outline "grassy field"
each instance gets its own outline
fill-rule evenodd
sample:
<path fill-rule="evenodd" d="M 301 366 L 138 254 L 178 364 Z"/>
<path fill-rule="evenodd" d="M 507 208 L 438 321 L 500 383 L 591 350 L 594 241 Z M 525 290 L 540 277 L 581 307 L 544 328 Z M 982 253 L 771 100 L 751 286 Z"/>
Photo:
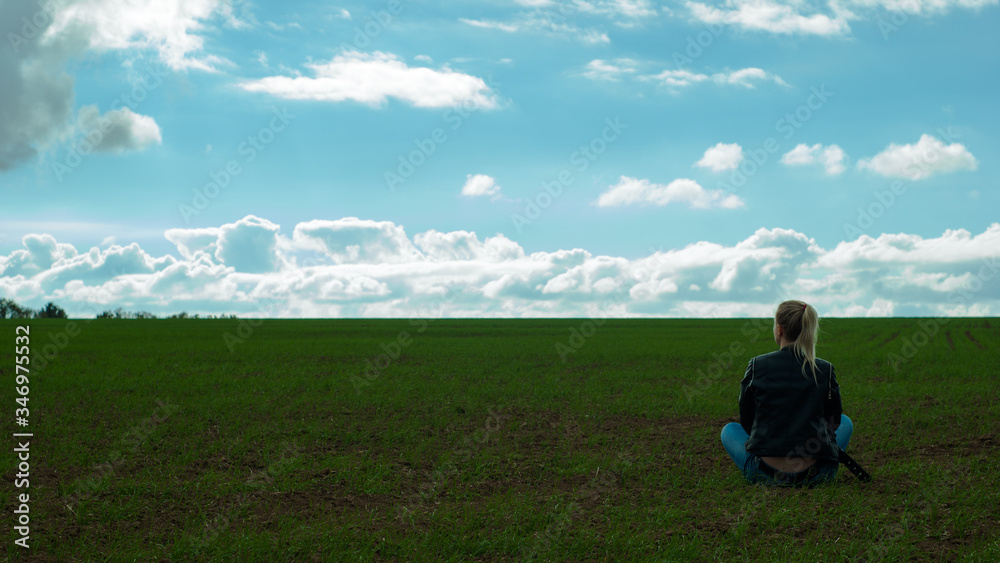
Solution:
<path fill-rule="evenodd" d="M 1000 561 L 1000 319 L 824 319 L 818 353 L 836 365 L 845 411 L 856 423 L 849 451 L 875 479 L 862 485 L 843 466 L 834 484 L 807 491 L 746 486 L 719 442 L 721 427 L 737 418 L 738 385 L 749 357 L 774 350 L 770 320 L 401 320 L 185 320 L 29 321 L 32 361 L 29 427 L 15 426 L 14 321 L 0 321 L 0 371 L 9 432 L 34 432 L 30 442 L 30 488 L 17 488 L 16 438 L 3 456 L 4 555 L 10 561 L 522 561 L 690 561 L 763 559 L 777 561 Z M 30 493 L 30 550 L 14 545 L 17 494 Z"/>

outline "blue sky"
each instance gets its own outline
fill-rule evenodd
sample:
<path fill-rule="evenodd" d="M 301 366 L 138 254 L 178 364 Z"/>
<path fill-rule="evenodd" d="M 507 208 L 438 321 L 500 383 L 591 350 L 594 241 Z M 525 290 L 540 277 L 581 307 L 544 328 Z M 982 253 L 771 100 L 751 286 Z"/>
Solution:
<path fill-rule="evenodd" d="M 262 313 L 273 316 L 721 316 L 768 315 L 782 298 L 810 299 L 826 316 L 996 315 L 1000 309 L 994 274 L 1000 250 L 997 87 L 1000 50 L 997 1 L 870 0 L 845 2 L 574 0 L 434 3 L 403 0 L 365 3 L 70 0 L 43 2 L 1 2 L 0 152 L 0 294 L 37 307 L 52 299 L 80 316 L 116 306 L 157 312 Z"/>

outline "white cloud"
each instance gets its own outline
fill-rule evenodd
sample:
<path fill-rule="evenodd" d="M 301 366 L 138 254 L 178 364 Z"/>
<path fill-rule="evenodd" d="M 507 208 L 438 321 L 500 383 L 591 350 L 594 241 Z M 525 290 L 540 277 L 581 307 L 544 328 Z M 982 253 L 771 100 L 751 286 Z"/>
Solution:
<path fill-rule="evenodd" d="M 858 160 L 858 169 L 868 169 L 883 176 L 904 178 L 911 180 L 918 180 L 926 178 L 934 174 L 951 172 L 958 170 L 975 170 L 979 163 L 963 144 L 955 143 L 948 145 L 933 136 L 924 133 L 916 144 L 899 145 L 891 144 L 880 153 L 869 159 Z"/>
<path fill-rule="evenodd" d="M 827 251 L 803 233 L 785 229 L 760 229 L 732 245 L 704 241 L 631 259 L 593 254 L 583 249 L 542 251 L 529 254 L 501 233 L 481 240 L 474 232 L 429 230 L 411 238 L 396 223 L 351 218 L 309 221 L 295 225 L 291 239 L 282 235 L 279 226 L 265 219 L 251 216 L 217 228 L 168 230 L 181 256 L 152 256 L 134 243 L 80 251 L 44 233 L 24 236 L 22 248 L 0 258 L 0 297 L 10 297 L 34 309 L 51 300 L 78 316 L 117 306 L 166 314 L 180 311 L 287 317 L 338 316 L 436 317 L 643 316 L 769 316 L 778 302 L 792 297 L 813 303 L 823 316 L 884 316 L 995 315 L 1000 313 L 1000 287 L 987 281 L 1000 274 L 1000 224 L 996 223 L 977 235 L 958 229 L 930 239 L 902 233 L 858 238 Z"/>
<path fill-rule="evenodd" d="M 883 234 L 876 238 L 863 235 L 852 241 L 841 242 L 818 262 L 820 266 L 836 269 L 865 268 L 899 265 L 949 265 L 967 263 L 986 257 L 1000 257 L 1000 224 L 994 223 L 982 235 L 974 236 L 965 229 L 947 230 L 938 238 L 926 239 L 917 235 L 901 234 Z"/>
<path fill-rule="evenodd" d="M 646 75 L 639 78 L 642 80 L 657 81 L 675 91 L 680 88 L 685 88 L 698 83 L 709 81 L 722 85 L 736 85 L 751 89 L 756 88 L 757 83 L 769 81 L 782 86 L 789 86 L 780 76 L 754 67 L 750 67 L 730 72 L 722 72 L 710 74 L 698 73 L 686 70 L 666 70 L 654 75 Z"/>
<path fill-rule="evenodd" d="M 176 246 L 181 256 L 186 260 L 193 260 L 199 252 L 203 253 L 214 254 L 218 246 L 218 239 L 221 228 L 215 227 L 208 228 L 180 229 L 169 229 L 164 232 L 164 237 Z"/>
<path fill-rule="evenodd" d="M 719 143 L 706 150 L 703 156 L 695 165 L 696 166 L 711 169 L 714 173 L 737 168 L 744 158 L 741 146 L 735 143 L 729 144 Z"/>
<path fill-rule="evenodd" d="M 77 250 L 71 245 L 58 243 L 54 237 L 48 234 L 31 234 L 23 237 L 22 242 L 24 249 L 15 251 L 5 259 L 0 259 L 0 265 L 4 268 L 3 275 L 8 277 L 13 276 L 33 276 L 49 270 L 55 264 L 64 262 L 77 256 Z"/>
<path fill-rule="evenodd" d="M 661 206 L 673 203 L 686 203 L 689 207 L 699 209 L 720 208 L 737 208 L 745 205 L 740 198 L 723 190 L 706 190 L 695 181 L 683 178 L 675 180 L 666 185 L 652 183 L 648 180 L 621 176 L 618 183 L 600 195 L 595 205 L 605 207 L 635 204 L 649 204 Z"/>
<path fill-rule="evenodd" d="M 464 18 L 460 18 L 460 21 L 469 25 L 476 27 L 491 29 L 496 29 L 511 33 L 519 31 L 520 27 L 516 24 L 509 24 L 500 22 L 481 20 L 477 20 Z"/>
<path fill-rule="evenodd" d="M 737 85 L 752 89 L 756 87 L 755 81 L 772 81 L 781 86 L 789 86 L 781 77 L 758 68 L 754 67 L 750 67 L 727 73 L 719 73 L 713 74 L 713 80 L 718 83 L 723 84 L 730 84 Z"/>
<path fill-rule="evenodd" d="M 161 60 L 174 70 L 195 69 L 214 72 L 220 64 L 226 64 L 225 60 L 212 55 L 195 56 L 203 50 L 203 38 L 196 33 L 206 29 L 205 21 L 218 11 L 222 13 L 226 5 L 216 0 L 81 0 L 67 4 L 57 11 L 53 22 L 46 32 L 46 39 L 51 39 L 61 36 L 83 37 L 90 49 L 101 50 L 151 49 L 158 51 Z M 230 17 L 230 22 L 240 26 L 239 20 Z"/>
<path fill-rule="evenodd" d="M 473 197 L 480 196 L 494 196 L 499 195 L 501 187 L 495 183 L 495 179 L 487 175 L 481 174 L 468 174 L 466 182 L 462 188 L 461 195 Z"/>
<path fill-rule="evenodd" d="M 297 29 L 303 31 L 304 29 L 301 24 L 296 22 L 292 22 L 285 24 L 279 24 L 275 22 L 271 21 L 266 21 L 265 24 L 270 28 L 276 31 L 283 31 L 286 29 Z"/>
<path fill-rule="evenodd" d="M 685 70 L 666 70 L 656 75 L 646 76 L 641 78 L 647 80 L 657 80 L 668 86 L 675 87 L 686 87 L 698 82 L 702 82 L 709 79 L 709 75 L 692 72 Z"/>
<path fill-rule="evenodd" d="M 844 162 L 846 155 L 838 145 L 830 145 L 825 147 L 821 144 L 815 144 L 811 146 L 804 144 L 799 144 L 790 151 L 782 156 L 781 163 L 791 166 L 808 165 L 815 163 L 822 163 L 827 175 L 840 175 L 845 169 Z"/>
<path fill-rule="evenodd" d="M 825 148 L 820 158 L 828 175 L 837 175 L 841 173 L 845 170 L 844 162 L 846 155 L 842 149 L 836 145 L 830 145 Z"/>
<path fill-rule="evenodd" d="M 319 250 L 337 263 L 396 263 L 422 260 L 422 255 L 411 242 L 401 227 L 387 221 L 364 220 L 353 217 L 349 217 L 334 221 L 315 220 L 297 224 L 293 234 L 293 241 L 302 248 Z"/>
<path fill-rule="evenodd" d="M 260 273 L 274 271 L 281 265 L 276 253 L 279 226 L 269 221 L 251 215 L 232 224 L 227 224 L 220 228 L 215 256 L 218 262 L 234 268 L 238 272 Z"/>
<path fill-rule="evenodd" d="M 462 104 L 468 107 L 493 108 L 497 106 L 495 95 L 481 78 L 461 73 L 445 68 L 438 70 L 425 67 L 411 67 L 391 53 L 347 51 L 324 63 L 312 63 L 305 65 L 314 71 L 314 77 L 271 76 L 241 84 L 242 89 L 257 92 L 264 92 L 283 98 L 338 102 L 351 100 L 374 106 L 384 105 L 390 97 L 421 107 L 450 107 Z"/>
<path fill-rule="evenodd" d="M 242 30 L 252 29 L 260 25 L 259 21 L 256 17 L 252 10 L 254 6 L 254 3 L 244 0 L 216 0 L 215 5 L 217 13 L 221 16 L 225 26 L 233 29 Z"/>
<path fill-rule="evenodd" d="M 731 25 L 744 30 L 765 32 L 784 35 L 814 35 L 826 37 L 843 36 L 851 33 L 849 22 L 853 20 L 866 19 L 873 22 L 877 19 L 881 22 L 886 10 L 902 14 L 907 17 L 946 13 L 954 9 L 970 9 L 975 10 L 1000 3 L 1000 0 L 852 0 L 814 4 L 793 0 L 725 0 L 719 5 L 711 5 L 701 2 L 687 1 L 685 5 L 693 18 L 701 22 L 718 25 Z M 817 6 L 824 6 L 829 9 L 825 12 Z"/>
<path fill-rule="evenodd" d="M 161 271 L 178 261 L 172 255 L 154 259 L 135 243 L 126 246 L 112 245 L 108 249 L 91 248 L 89 252 L 81 253 L 71 246 L 56 242 L 50 235 L 28 235 L 23 238 L 24 250 L 17 250 L 7 257 L 0 257 L 0 279 L 10 286 L 12 281 L 22 287 L 13 294 L 50 295 L 54 298 L 59 295 L 58 291 L 71 283 L 82 284 L 101 284 L 134 275 L 151 274 Z"/>
<path fill-rule="evenodd" d="M 567 18 L 553 12 L 535 11 L 521 14 L 512 21 L 507 22 L 461 18 L 460 21 L 468 25 L 482 28 L 495 29 L 510 33 L 538 33 L 558 37 L 566 37 L 580 41 L 587 44 L 609 44 L 610 40 L 606 33 L 592 28 L 581 28 L 566 22 Z"/>
<path fill-rule="evenodd" d="M 265 51 L 261 50 L 255 50 L 254 53 L 256 57 L 257 62 L 264 68 L 269 68 L 269 58 Z"/>
<path fill-rule="evenodd" d="M 658 16 L 657 8 L 654 3 L 649 0 L 571 0 L 567 2 L 556 2 L 552 0 L 514 0 L 519 5 L 535 9 L 534 13 L 522 14 L 522 21 L 542 20 L 550 23 L 556 21 L 562 22 L 570 18 L 576 19 L 591 18 L 603 18 L 621 27 L 633 27 Z M 663 8 L 665 12 L 669 13 L 669 9 Z"/>
<path fill-rule="evenodd" d="M 428 259 L 435 261 L 452 261 L 483 260 L 498 262 L 520 259 L 525 256 L 523 249 L 517 244 L 501 234 L 486 238 L 485 241 L 480 241 L 474 232 L 463 231 L 441 232 L 432 230 L 417 234 L 414 238 L 414 243 Z"/>
<path fill-rule="evenodd" d="M 614 81 L 619 81 L 622 75 L 634 73 L 636 63 L 634 60 L 626 58 L 619 58 L 612 62 L 608 62 L 601 59 L 594 59 L 587 64 L 585 70 L 582 75 L 593 80 Z"/>
<path fill-rule="evenodd" d="M 798 2 L 782 3 L 769 0 L 726 0 L 723 7 L 719 8 L 698 2 L 689 1 L 685 4 L 694 18 L 704 23 L 733 25 L 747 30 L 771 32 L 777 34 L 809 34 L 825 36 L 842 35 L 851 32 L 847 20 L 854 15 L 832 3 L 834 15 L 818 13 L 804 14 L 799 11 L 809 4 Z"/>
<path fill-rule="evenodd" d="M 909 15 L 919 15 L 942 14 L 954 9 L 978 9 L 988 6 L 997 4 L 999 0 L 852 0 L 853 4 L 870 8 L 879 7 L 895 12 L 899 12 Z"/>
<path fill-rule="evenodd" d="M 565 32 L 570 35 L 578 37 L 582 41 L 589 44 L 606 44 L 610 43 L 609 37 L 604 33 L 589 29 L 579 30 L 573 26 L 565 25 L 561 25 L 553 26 L 554 29 L 560 31 Z"/>
<path fill-rule="evenodd" d="M 209 255 L 217 263 L 233 269 L 238 272 L 258 273 L 274 271 L 280 268 L 281 264 L 278 260 L 276 250 L 280 242 L 278 234 L 279 226 L 267 220 L 250 215 L 234 223 L 226 224 L 218 228 L 170 229 L 164 232 L 164 237 L 176 245 L 181 256 L 187 260 L 196 260 L 199 254 Z"/>
<path fill-rule="evenodd" d="M 152 117 L 135 113 L 127 107 L 109 111 L 100 116 L 96 106 L 85 106 L 79 110 L 79 130 L 90 142 L 96 152 L 109 152 L 120 153 L 133 150 L 143 150 L 153 144 L 160 144 L 162 140 L 160 128 Z"/>
<path fill-rule="evenodd" d="M 893 316 L 894 304 L 890 301 L 886 299 L 874 299 L 870 305 L 862 305 L 852 304 L 845 307 L 843 306 L 835 308 L 833 312 L 836 316 L 860 318 L 866 318 L 889 317 Z"/>
<path fill-rule="evenodd" d="M 630 20 L 636 20 L 654 18 L 657 14 L 656 9 L 649 0 L 593 0 L 589 1 L 575 1 L 575 6 L 580 12 L 593 14 L 608 17 L 621 17 Z"/>

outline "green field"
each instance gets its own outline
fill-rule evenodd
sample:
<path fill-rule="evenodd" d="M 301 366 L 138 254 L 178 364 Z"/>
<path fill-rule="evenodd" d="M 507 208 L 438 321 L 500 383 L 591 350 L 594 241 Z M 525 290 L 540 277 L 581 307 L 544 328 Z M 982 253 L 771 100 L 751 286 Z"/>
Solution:
<path fill-rule="evenodd" d="M 775 561 L 1000 560 L 1000 319 L 824 319 L 817 354 L 835 364 L 846 414 L 856 423 L 849 451 L 875 479 L 862 485 L 842 466 L 835 483 L 807 491 L 746 486 L 718 439 L 723 424 L 737 420 L 738 385 L 749 357 L 774 350 L 770 320 L 550 320 L 270 320 L 266 321 L 202 320 L 0 321 L 0 403 L 6 405 L 8 433 L 30 431 L 30 488 L 17 488 L 16 438 L 3 457 L 4 554 L 8 561 L 72 561 L 608 561 L 771 560 Z M 15 325 L 30 324 L 29 427 L 15 425 Z M 30 550 L 14 545 L 17 494 L 30 493 Z"/>

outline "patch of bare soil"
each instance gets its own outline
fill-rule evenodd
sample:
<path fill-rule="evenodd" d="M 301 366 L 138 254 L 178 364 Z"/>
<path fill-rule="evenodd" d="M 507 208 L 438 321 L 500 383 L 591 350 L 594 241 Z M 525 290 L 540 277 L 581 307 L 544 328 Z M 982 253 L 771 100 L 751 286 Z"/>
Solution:
<path fill-rule="evenodd" d="M 980 349 L 985 349 L 985 348 L 976 338 L 972 336 L 970 331 L 966 329 L 965 333 L 966 337 L 974 344 Z"/>
<path fill-rule="evenodd" d="M 901 332 L 897 331 L 892 334 L 886 339 L 879 344 L 880 347 L 885 346 L 885 345 L 899 337 L 900 333 Z"/>

